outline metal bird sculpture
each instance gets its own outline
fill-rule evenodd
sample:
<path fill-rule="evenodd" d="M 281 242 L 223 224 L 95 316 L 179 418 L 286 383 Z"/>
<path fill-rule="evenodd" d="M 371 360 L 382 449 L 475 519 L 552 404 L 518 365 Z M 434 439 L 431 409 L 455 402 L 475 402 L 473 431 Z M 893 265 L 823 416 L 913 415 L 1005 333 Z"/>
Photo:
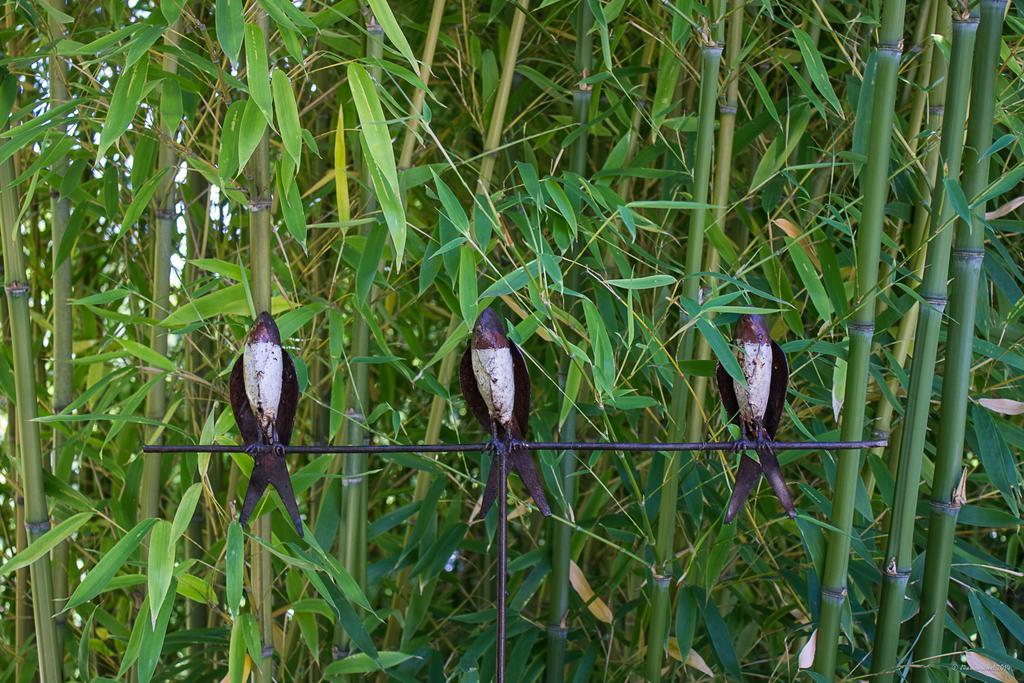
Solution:
<path fill-rule="evenodd" d="M 274 485 L 299 534 L 303 535 L 302 524 L 284 457 L 284 447 L 290 443 L 299 390 L 294 364 L 287 351 L 282 347 L 279 330 L 269 313 L 261 312 L 245 342 L 243 352 L 233 367 L 230 379 L 230 404 L 248 453 L 255 459 L 239 521 L 244 527 L 268 484 Z"/>
<path fill-rule="evenodd" d="M 740 428 L 741 438 L 735 449 L 744 453 L 750 447 L 757 453 L 760 463 L 744 454 L 741 458 L 733 492 L 726 511 L 725 522 L 730 524 L 741 509 L 763 472 L 776 495 L 791 518 L 796 516 L 791 494 L 783 478 L 773 444 L 783 410 L 788 386 L 789 370 L 785 354 L 772 338 L 761 315 L 741 315 L 735 326 L 734 341 L 738 347 L 738 358 L 746 382 L 746 386 L 732 378 L 719 362 L 716 377 L 722 401 L 730 420 Z"/>
<path fill-rule="evenodd" d="M 491 433 L 493 450 L 498 461 L 507 461 L 518 475 L 544 516 L 551 514 L 535 463 L 527 450 L 520 448 L 527 431 L 530 408 L 530 380 L 524 356 L 518 346 L 508 338 L 505 325 L 492 309 L 487 308 L 479 316 L 475 324 L 470 345 L 462 357 L 460 368 L 460 385 L 462 393 L 472 413 L 484 428 Z M 499 494 L 504 496 L 504 482 L 500 481 L 499 467 L 491 467 L 481 505 L 480 516 L 487 514 Z"/>
<path fill-rule="evenodd" d="M 462 358 L 460 368 L 460 387 L 471 412 L 491 435 L 494 458 L 481 503 L 480 516 L 485 516 L 497 498 L 499 514 L 497 533 L 498 568 L 497 591 L 496 682 L 504 683 L 505 678 L 507 547 L 507 479 L 509 463 L 518 474 L 544 516 L 551 514 L 536 467 L 528 451 L 522 447 L 527 428 L 530 409 L 530 385 L 527 367 L 521 349 L 507 337 L 505 325 L 492 309 L 487 308 L 479 316 L 475 324 L 470 345 Z"/>

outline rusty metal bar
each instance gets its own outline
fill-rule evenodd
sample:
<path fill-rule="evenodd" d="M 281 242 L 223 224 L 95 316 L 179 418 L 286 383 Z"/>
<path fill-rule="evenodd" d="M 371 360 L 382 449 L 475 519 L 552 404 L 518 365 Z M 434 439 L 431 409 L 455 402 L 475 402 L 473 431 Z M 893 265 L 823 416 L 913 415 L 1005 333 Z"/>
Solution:
<path fill-rule="evenodd" d="M 508 462 L 504 454 L 497 455 L 495 465 L 499 468 L 500 494 L 497 501 L 498 505 L 497 545 L 498 563 L 497 590 L 496 683 L 505 683 L 507 594 L 507 494 Z M 740 450 L 740 446 L 754 448 L 751 442 L 728 441 L 724 442 L 687 442 L 665 443 L 641 442 L 528 442 L 519 447 L 529 450 L 660 452 L 702 452 L 720 450 Z M 338 445 L 286 446 L 284 452 L 292 454 L 351 454 L 360 453 L 377 454 L 400 453 L 462 453 L 492 450 L 492 443 L 486 442 L 469 444 L 418 444 L 396 445 Z M 772 442 L 775 451 L 788 450 L 810 451 L 817 450 L 855 450 L 887 446 L 887 439 L 844 442 L 840 441 Z M 235 453 L 246 452 L 243 446 L 216 444 L 199 444 L 195 445 L 143 445 L 144 453 Z"/>
<path fill-rule="evenodd" d="M 677 442 L 673 443 L 633 442 L 527 442 L 521 447 L 531 451 L 548 450 L 589 451 L 675 452 L 686 451 L 694 452 L 738 449 L 740 442 L 736 441 L 720 442 Z M 377 454 L 400 453 L 442 453 L 481 452 L 489 449 L 492 445 L 487 442 L 468 444 L 347 445 L 285 446 L 285 452 L 291 454 L 347 454 L 362 453 Z M 776 441 L 771 443 L 776 451 L 851 450 L 887 446 L 888 439 L 859 441 L 810 441 L 806 442 Z M 245 453 L 244 446 L 216 444 L 143 445 L 143 453 Z"/>

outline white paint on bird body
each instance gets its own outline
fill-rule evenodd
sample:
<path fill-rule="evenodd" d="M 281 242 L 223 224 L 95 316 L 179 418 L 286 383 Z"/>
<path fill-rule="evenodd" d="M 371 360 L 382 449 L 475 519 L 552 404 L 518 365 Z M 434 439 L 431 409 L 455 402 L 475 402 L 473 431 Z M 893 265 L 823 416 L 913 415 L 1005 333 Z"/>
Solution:
<path fill-rule="evenodd" d="M 471 349 L 471 356 L 473 371 L 479 390 L 491 416 L 504 426 L 511 423 L 515 397 L 514 367 L 510 347 L 500 348 Z"/>
<path fill-rule="evenodd" d="M 260 341 L 246 344 L 243 354 L 243 374 L 246 394 L 253 412 L 256 417 L 261 432 L 266 438 L 272 437 L 282 391 L 283 369 L 283 351 L 280 345 L 269 342 Z"/>
<path fill-rule="evenodd" d="M 749 422 L 760 422 L 765 414 L 771 386 L 772 362 L 773 353 L 771 345 L 767 343 L 745 342 L 742 346 L 742 352 L 740 360 L 747 386 L 743 387 L 739 382 L 733 382 L 742 418 Z"/>

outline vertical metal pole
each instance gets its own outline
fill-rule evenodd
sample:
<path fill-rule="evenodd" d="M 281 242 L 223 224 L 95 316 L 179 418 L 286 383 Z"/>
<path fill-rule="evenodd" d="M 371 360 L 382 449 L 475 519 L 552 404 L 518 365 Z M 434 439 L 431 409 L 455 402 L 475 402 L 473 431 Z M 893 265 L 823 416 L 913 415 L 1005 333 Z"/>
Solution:
<path fill-rule="evenodd" d="M 504 683 L 505 659 L 506 598 L 507 564 L 507 482 L 508 474 L 507 453 L 500 453 L 496 459 L 499 472 L 498 512 L 499 516 L 497 545 L 498 543 L 498 566 L 497 589 L 498 613 L 496 652 L 496 683 Z"/>

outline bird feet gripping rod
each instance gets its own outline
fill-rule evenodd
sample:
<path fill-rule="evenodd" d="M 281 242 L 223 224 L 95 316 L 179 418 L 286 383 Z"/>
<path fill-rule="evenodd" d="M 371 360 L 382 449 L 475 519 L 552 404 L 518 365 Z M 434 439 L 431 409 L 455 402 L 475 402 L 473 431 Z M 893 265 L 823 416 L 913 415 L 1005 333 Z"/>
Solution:
<path fill-rule="evenodd" d="M 740 428 L 741 440 L 720 442 L 527 442 L 531 388 L 524 354 L 508 336 L 503 321 L 490 309 L 485 309 L 475 324 L 471 342 L 460 362 L 460 388 L 471 413 L 492 438 L 489 442 L 461 444 L 289 445 L 299 392 L 294 367 L 270 314 L 261 313 L 230 376 L 231 407 L 245 444 L 145 445 L 143 453 L 248 453 L 255 461 L 241 516 L 243 526 L 268 484 L 276 488 L 301 537 L 302 526 L 284 458 L 288 454 L 492 453 L 493 460 L 478 516 L 483 517 L 497 500 L 499 512 L 497 535 L 498 575 L 496 682 L 504 683 L 507 561 L 507 478 L 510 470 L 518 474 L 543 515 L 551 514 L 536 466 L 529 453 L 536 451 L 639 452 L 691 452 L 724 451 L 743 454 L 725 520 L 732 522 L 763 471 L 789 515 L 795 516 L 792 500 L 774 455 L 779 451 L 854 450 L 887 446 L 887 439 L 859 441 L 778 441 L 774 439 L 785 401 L 789 372 L 784 352 L 769 336 L 761 316 L 740 316 L 735 333 L 743 382 L 739 382 L 719 363 L 716 375 L 721 398 L 731 421 Z M 745 455 L 747 449 L 757 452 L 758 462 Z"/>

